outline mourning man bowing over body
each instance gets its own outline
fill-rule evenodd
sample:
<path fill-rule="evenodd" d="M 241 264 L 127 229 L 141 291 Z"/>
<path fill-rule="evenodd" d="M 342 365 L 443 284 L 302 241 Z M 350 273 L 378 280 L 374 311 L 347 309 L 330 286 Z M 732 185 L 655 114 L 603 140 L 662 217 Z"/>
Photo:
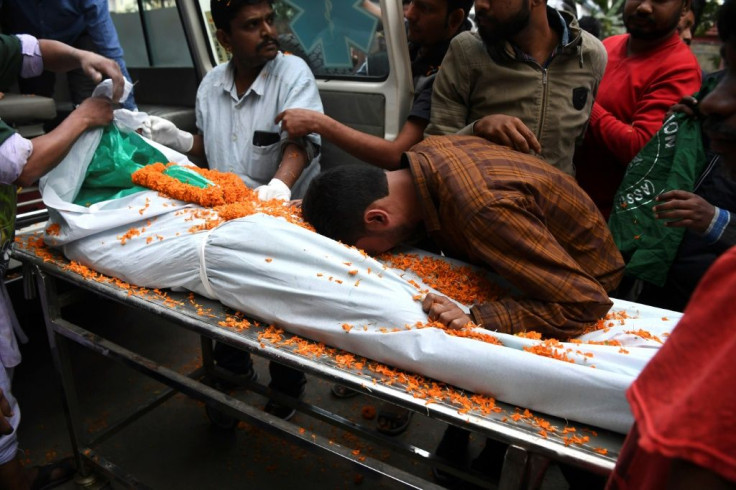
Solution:
<path fill-rule="evenodd" d="M 486 267 L 508 280 L 520 293 L 470 308 L 470 317 L 447 298 L 431 294 L 423 301 L 430 318 L 459 329 L 471 321 L 491 330 L 509 333 L 534 330 L 548 337 L 566 339 L 580 334 L 587 324 L 604 316 L 612 304 L 606 293 L 616 287 L 621 279 L 624 263 L 597 208 L 572 178 L 537 158 L 490 143 L 479 137 L 454 135 L 429 138 L 404 155 L 406 167 L 387 172 L 374 167 L 358 165 L 337 167 L 318 176 L 309 187 L 303 202 L 303 215 L 320 233 L 376 255 L 426 232 L 448 256 Z"/>

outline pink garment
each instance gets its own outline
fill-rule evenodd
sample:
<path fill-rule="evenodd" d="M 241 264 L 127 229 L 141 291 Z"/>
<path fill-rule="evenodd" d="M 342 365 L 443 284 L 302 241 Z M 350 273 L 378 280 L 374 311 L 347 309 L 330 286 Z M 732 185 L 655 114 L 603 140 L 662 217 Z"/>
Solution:
<path fill-rule="evenodd" d="M 38 39 L 33 36 L 26 34 L 16 34 L 21 43 L 22 65 L 20 75 L 21 78 L 29 78 L 38 76 L 42 74 L 44 68 L 42 56 Z"/>
<path fill-rule="evenodd" d="M 726 480 L 736 482 L 736 304 L 733 297 L 736 290 L 736 246 L 724 254 L 708 271 L 694 293 L 681 320 L 670 337 L 627 392 L 636 423 L 626 441 L 616 468 L 609 483 L 609 488 L 661 488 L 666 484 L 671 464 L 675 459 L 682 459 L 716 473 Z"/>

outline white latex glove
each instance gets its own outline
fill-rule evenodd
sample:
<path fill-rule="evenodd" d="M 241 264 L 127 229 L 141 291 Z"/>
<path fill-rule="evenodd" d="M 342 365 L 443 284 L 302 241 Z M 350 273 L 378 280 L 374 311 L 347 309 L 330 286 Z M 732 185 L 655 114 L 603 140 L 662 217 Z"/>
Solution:
<path fill-rule="evenodd" d="M 160 117 L 149 115 L 147 120 L 144 122 L 141 134 L 145 137 L 182 153 L 187 153 L 193 147 L 193 135 L 188 132 L 180 130 L 170 121 Z"/>
<path fill-rule="evenodd" d="M 267 201 L 272 199 L 276 199 L 288 201 L 291 197 L 291 191 L 287 185 L 279 179 L 274 178 L 266 185 L 259 186 L 256 190 L 259 199 L 263 201 Z"/>

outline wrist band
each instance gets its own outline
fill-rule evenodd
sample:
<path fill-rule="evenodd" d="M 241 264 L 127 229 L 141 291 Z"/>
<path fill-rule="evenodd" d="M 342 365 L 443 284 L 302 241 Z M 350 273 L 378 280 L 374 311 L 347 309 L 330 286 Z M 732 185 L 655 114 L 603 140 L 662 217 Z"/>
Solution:
<path fill-rule="evenodd" d="M 705 237 L 709 243 L 714 243 L 720 239 L 727 226 L 730 222 L 730 212 L 726 210 L 716 207 L 716 212 L 713 219 L 705 233 Z"/>

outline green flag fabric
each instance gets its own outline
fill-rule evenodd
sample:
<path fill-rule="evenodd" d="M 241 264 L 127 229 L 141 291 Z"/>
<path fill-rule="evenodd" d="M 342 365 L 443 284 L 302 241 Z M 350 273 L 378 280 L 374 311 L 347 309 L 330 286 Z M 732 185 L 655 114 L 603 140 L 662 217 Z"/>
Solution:
<path fill-rule="evenodd" d="M 614 239 L 626 262 L 626 274 L 662 287 L 665 283 L 669 269 L 676 255 L 685 231 L 684 227 L 665 227 L 663 222 L 655 218 L 652 208 L 656 203 L 655 197 L 667 191 L 678 190 L 693 192 L 694 186 L 703 171 L 706 164 L 700 121 L 681 113 L 676 113 L 668 118 L 652 139 L 631 162 L 614 199 L 614 206 L 608 223 Z M 719 77 L 708 77 L 699 91 L 693 96 L 698 100 L 704 98 L 717 84 Z"/>
<path fill-rule="evenodd" d="M 144 140 L 135 132 L 122 132 L 113 123 L 105 128 L 100 142 L 87 169 L 86 176 L 82 186 L 74 201 L 75 204 L 86 206 L 102 201 L 123 197 L 146 189 L 134 184 L 131 179 L 133 173 L 144 166 L 159 162 L 165 163 L 169 160 L 159 151 Z"/>
<path fill-rule="evenodd" d="M 614 199 L 614 207 L 608 223 L 615 241 L 625 260 L 627 274 L 659 286 L 664 284 L 670 266 L 678 250 L 685 228 L 665 227 L 661 221 L 655 218 L 652 208 L 656 203 L 655 198 L 664 192 L 677 189 L 692 192 L 693 187 L 705 164 L 705 159 L 699 122 L 681 113 L 670 116 L 652 139 L 631 162 Z"/>

